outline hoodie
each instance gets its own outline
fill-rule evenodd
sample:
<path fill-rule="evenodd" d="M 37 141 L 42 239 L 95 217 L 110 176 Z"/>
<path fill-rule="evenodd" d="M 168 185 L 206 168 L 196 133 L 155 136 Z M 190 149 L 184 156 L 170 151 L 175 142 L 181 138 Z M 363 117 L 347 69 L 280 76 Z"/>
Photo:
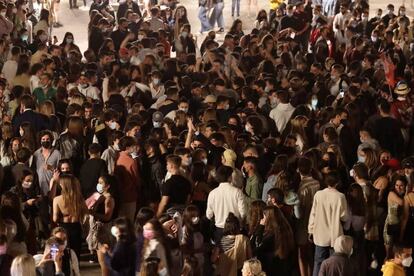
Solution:
<path fill-rule="evenodd" d="M 381 271 L 383 272 L 383 276 L 404 276 L 406 275 L 404 269 L 401 265 L 396 264 L 392 261 L 387 261 L 382 267 Z"/>

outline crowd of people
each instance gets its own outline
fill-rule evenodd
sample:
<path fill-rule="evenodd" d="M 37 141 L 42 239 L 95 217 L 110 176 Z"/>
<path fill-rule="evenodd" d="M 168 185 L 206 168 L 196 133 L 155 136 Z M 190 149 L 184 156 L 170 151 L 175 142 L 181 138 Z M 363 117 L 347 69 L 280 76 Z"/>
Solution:
<path fill-rule="evenodd" d="M 173 1 L 121 2 L 115 12 L 108 1 L 94 0 L 89 10 L 88 47 L 83 53 L 76 44 L 76 34 L 67 32 L 60 44 L 53 35 L 53 27 L 59 27 L 53 3 L 19 1 L 0 3 L 0 274 L 16 276 L 49 275 L 81 275 L 80 260 L 99 263 L 102 275 L 153 275 L 290 276 L 378 275 L 393 276 L 414 275 L 411 252 L 414 245 L 414 126 L 413 118 L 414 56 L 414 23 L 409 20 L 403 5 L 396 12 L 393 3 L 371 15 L 366 0 L 281 3 L 270 1 L 271 10 L 259 10 L 251 31 L 246 31 L 240 18 L 235 18 L 230 29 L 225 29 L 223 17 L 224 1 L 198 0 L 200 27 L 190 25 L 185 7 Z M 232 16 L 240 16 L 240 1 L 233 0 Z M 194 32 L 204 33 L 202 41 L 197 41 Z M 71 8 L 76 8 L 76 0 L 70 0 Z"/>

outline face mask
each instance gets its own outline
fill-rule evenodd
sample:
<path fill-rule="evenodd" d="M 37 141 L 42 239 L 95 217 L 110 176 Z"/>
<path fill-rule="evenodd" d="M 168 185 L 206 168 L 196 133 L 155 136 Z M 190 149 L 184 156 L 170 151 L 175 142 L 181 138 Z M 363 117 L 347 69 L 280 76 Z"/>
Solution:
<path fill-rule="evenodd" d="M 359 156 L 358 154 L 358 162 L 365 163 L 365 159 L 367 159 L 363 156 Z"/>
<path fill-rule="evenodd" d="M 79 86 L 83 89 L 87 88 L 88 86 L 88 84 L 82 84 Z"/>
<path fill-rule="evenodd" d="M 145 36 L 141 34 L 140 33 L 137 37 L 140 42 L 144 37 Z"/>
<path fill-rule="evenodd" d="M 192 158 L 190 157 L 185 161 L 183 161 L 183 165 L 186 166 L 190 166 L 192 162 Z"/>
<path fill-rule="evenodd" d="M 118 238 L 119 234 L 119 230 L 116 226 L 112 226 L 111 229 L 111 234 L 116 238 Z"/>
<path fill-rule="evenodd" d="M 6 11 L 2 11 L 1 13 L 0 11 L 0 15 L 3 17 L 6 17 Z"/>
<path fill-rule="evenodd" d="M 49 141 L 43 141 L 42 143 L 41 141 L 41 146 L 46 149 L 49 149 L 51 146 L 51 142 Z"/>
<path fill-rule="evenodd" d="M 25 41 L 25 43 L 28 39 L 28 35 L 22 35 L 21 37 L 22 41 Z"/>
<path fill-rule="evenodd" d="M 205 157 L 203 160 L 202 158 L 202 162 L 206 165 L 207 165 L 208 161 L 207 157 L 206 159 Z"/>
<path fill-rule="evenodd" d="M 131 155 L 132 158 L 135 159 L 140 156 L 138 154 L 137 152 L 132 152 Z"/>
<path fill-rule="evenodd" d="M 156 78 L 153 79 L 153 84 L 155 85 L 159 85 L 160 81 L 160 79 Z"/>
<path fill-rule="evenodd" d="M 22 138 L 24 134 L 24 130 L 21 130 L 20 128 L 19 133 Z"/>
<path fill-rule="evenodd" d="M 116 122 L 112 122 L 109 124 L 109 128 L 113 130 L 115 130 L 117 125 Z"/>
<path fill-rule="evenodd" d="M 26 189 L 29 189 L 31 187 L 32 183 L 33 182 L 24 182 L 26 181 L 22 182 L 22 187 Z"/>
<path fill-rule="evenodd" d="M 364 21 L 368 19 L 368 17 L 367 16 L 363 16 L 360 18 Z"/>
<path fill-rule="evenodd" d="M 194 224 L 198 224 L 200 219 L 198 218 L 200 217 L 193 217 L 192 220 L 193 225 Z"/>
<path fill-rule="evenodd" d="M 165 267 L 159 271 L 158 274 L 160 276 L 164 276 L 168 275 L 168 271 L 166 267 Z"/>
<path fill-rule="evenodd" d="M 351 248 L 351 250 L 348 256 L 350 257 L 353 253 L 353 248 Z"/>
<path fill-rule="evenodd" d="M 289 17 L 293 16 L 293 13 L 292 12 L 288 12 L 287 15 Z"/>
<path fill-rule="evenodd" d="M 118 144 L 116 144 L 112 147 L 117 151 L 121 150 L 120 149 Z"/>
<path fill-rule="evenodd" d="M 405 11 L 400 11 L 400 15 L 403 16 L 405 16 Z"/>
<path fill-rule="evenodd" d="M 102 184 L 100 183 L 98 183 L 96 187 L 97 192 L 101 194 L 104 192 L 104 188 Z"/>
<path fill-rule="evenodd" d="M 184 39 L 185 38 L 188 36 L 188 32 L 182 32 L 181 35 Z"/>
<path fill-rule="evenodd" d="M 351 169 L 349 173 L 350 177 L 354 178 L 355 174 L 355 173 L 354 169 Z"/>
<path fill-rule="evenodd" d="M 74 39 L 68 38 L 66 40 L 67 45 L 68 44 L 72 44 L 73 40 Z"/>
<path fill-rule="evenodd" d="M 375 36 L 371 36 L 371 40 L 374 42 L 376 42 L 378 38 Z"/>
<path fill-rule="evenodd" d="M 229 104 L 227 104 L 224 106 L 224 110 L 228 110 L 229 108 Z"/>
<path fill-rule="evenodd" d="M 250 132 L 250 128 L 246 123 L 245 128 L 246 133 L 247 132 Z"/>
<path fill-rule="evenodd" d="M 407 258 L 405 258 L 402 260 L 402 264 L 403 266 L 408 268 L 409 267 L 410 267 L 413 260 L 412 256 L 411 256 Z"/>
<path fill-rule="evenodd" d="M 179 108 L 179 110 L 184 112 L 187 113 L 188 112 L 188 108 Z"/>
<path fill-rule="evenodd" d="M 392 15 L 393 14 L 393 10 L 388 10 L 389 15 Z"/>
<path fill-rule="evenodd" d="M 311 102 L 312 108 L 315 109 L 316 109 L 318 103 L 318 99 L 312 99 Z"/>
<path fill-rule="evenodd" d="M 1 245 L 0 248 L 0 255 L 5 255 L 7 251 L 7 245 Z"/>
<path fill-rule="evenodd" d="M 160 122 L 153 122 L 153 127 L 156 128 L 160 128 L 162 125 L 162 123 Z"/>
<path fill-rule="evenodd" d="M 151 240 L 154 239 L 155 235 L 153 230 L 145 230 L 144 228 L 143 233 L 143 235 L 145 239 Z"/>

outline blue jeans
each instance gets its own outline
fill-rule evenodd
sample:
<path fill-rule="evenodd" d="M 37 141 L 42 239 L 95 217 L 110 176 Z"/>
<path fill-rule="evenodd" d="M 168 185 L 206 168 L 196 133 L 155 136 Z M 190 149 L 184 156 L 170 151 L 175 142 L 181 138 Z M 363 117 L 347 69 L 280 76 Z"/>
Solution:
<path fill-rule="evenodd" d="M 313 272 L 313 276 L 318 276 L 320 268 L 322 263 L 325 259 L 329 258 L 331 249 L 328 245 L 328 247 L 323 247 L 315 245 L 314 264 Z"/>
<path fill-rule="evenodd" d="M 216 21 L 219 28 L 224 28 L 224 20 L 223 16 L 224 2 L 219 2 L 215 4 L 214 7 L 210 20 L 210 24 L 212 28 L 214 28 Z"/>
<path fill-rule="evenodd" d="M 199 8 L 199 12 L 198 17 L 200 21 L 201 25 L 201 32 L 205 32 L 210 30 L 211 28 L 209 20 L 207 16 L 207 11 L 209 10 L 205 7 L 201 6 Z"/>
<path fill-rule="evenodd" d="M 234 16 L 235 9 L 237 12 L 237 16 L 240 16 L 240 0 L 232 0 L 232 16 Z"/>

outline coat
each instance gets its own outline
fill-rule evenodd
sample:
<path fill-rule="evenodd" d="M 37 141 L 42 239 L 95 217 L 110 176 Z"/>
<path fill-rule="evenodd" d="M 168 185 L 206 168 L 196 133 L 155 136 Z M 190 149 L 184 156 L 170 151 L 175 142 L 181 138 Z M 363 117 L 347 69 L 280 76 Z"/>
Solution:
<path fill-rule="evenodd" d="M 330 257 L 322 262 L 319 272 L 318 276 L 352 276 L 354 272 L 352 264 L 349 258 L 345 254 L 339 253 L 335 253 Z"/>

